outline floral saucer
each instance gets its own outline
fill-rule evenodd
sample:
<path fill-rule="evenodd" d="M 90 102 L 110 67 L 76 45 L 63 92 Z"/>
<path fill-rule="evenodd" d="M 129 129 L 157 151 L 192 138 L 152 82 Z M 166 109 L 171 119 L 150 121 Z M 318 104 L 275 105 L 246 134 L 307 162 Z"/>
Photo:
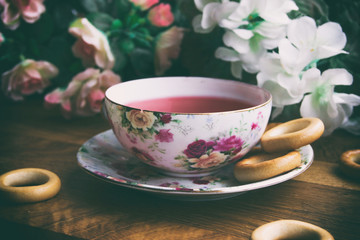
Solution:
<path fill-rule="evenodd" d="M 110 129 L 91 138 L 81 146 L 77 154 L 78 163 L 80 167 L 95 176 L 121 186 L 158 194 L 163 197 L 180 200 L 192 201 L 213 200 L 226 198 L 236 196 L 252 190 L 263 188 L 278 184 L 293 178 L 305 171 L 311 164 L 313 160 L 313 149 L 308 145 L 298 149 L 302 157 L 302 165 L 294 170 L 278 176 L 265 180 L 247 184 L 240 184 L 233 175 L 233 165 L 228 166 L 211 175 L 200 177 L 191 177 L 187 178 L 166 176 L 141 162 L 123 148 L 118 141 Z"/>

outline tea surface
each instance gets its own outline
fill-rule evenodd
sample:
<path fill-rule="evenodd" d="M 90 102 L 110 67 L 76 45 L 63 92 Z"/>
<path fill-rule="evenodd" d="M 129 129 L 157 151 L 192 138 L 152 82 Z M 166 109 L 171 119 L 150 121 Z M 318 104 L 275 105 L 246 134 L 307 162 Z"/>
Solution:
<path fill-rule="evenodd" d="M 253 107 L 253 105 L 243 101 L 236 99 L 226 98 L 207 96 L 181 96 L 183 97 L 178 97 L 162 98 L 131 102 L 127 106 L 144 110 L 153 111 L 165 112 L 182 113 L 205 113 L 218 112 L 238 110 Z"/>

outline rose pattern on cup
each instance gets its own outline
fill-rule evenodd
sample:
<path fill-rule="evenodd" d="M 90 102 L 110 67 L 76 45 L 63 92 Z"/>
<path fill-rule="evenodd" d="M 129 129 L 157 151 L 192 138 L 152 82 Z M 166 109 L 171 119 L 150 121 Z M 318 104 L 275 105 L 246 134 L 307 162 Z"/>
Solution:
<path fill-rule="evenodd" d="M 234 162 L 244 156 L 252 146 L 248 142 L 262 134 L 260 124 L 264 123 L 264 117 L 261 111 L 251 109 L 247 112 L 253 112 L 254 117 L 252 122 L 242 121 L 238 122 L 236 126 L 229 126 L 227 131 L 216 132 L 217 127 L 221 122 L 212 120 L 214 119 L 208 116 L 201 119 L 202 123 L 202 128 L 212 131 L 212 135 L 207 139 L 189 139 L 188 135 L 190 135 L 197 130 L 187 125 L 189 121 L 199 121 L 199 116 L 191 114 L 183 114 L 156 112 L 141 110 L 129 107 L 109 104 L 108 111 L 112 111 L 111 115 L 120 118 L 109 118 L 110 123 L 113 127 L 114 131 L 118 131 L 119 136 L 125 134 L 127 140 L 118 140 L 124 145 L 128 146 L 133 154 L 139 159 L 149 165 L 157 167 L 162 167 L 161 158 L 168 153 L 164 144 L 175 142 L 175 138 L 183 136 L 185 142 L 182 150 L 173 155 L 173 162 L 169 165 L 162 168 L 166 170 L 190 172 L 196 173 L 218 168 L 229 163 Z M 139 147 L 140 142 L 143 144 Z"/>
<path fill-rule="evenodd" d="M 182 154 L 176 157 L 177 160 L 182 161 L 184 168 L 190 170 L 210 168 L 216 167 L 229 161 L 234 161 L 243 156 L 240 152 L 243 148 L 247 146 L 243 140 L 235 135 L 228 137 L 223 137 L 208 141 L 202 140 L 197 140 L 189 144 Z"/>
<path fill-rule="evenodd" d="M 140 110 L 126 107 L 119 107 L 114 110 L 119 112 L 121 119 L 121 123 L 122 127 L 126 127 L 128 132 L 128 138 L 135 142 L 137 137 L 143 142 L 147 139 L 152 139 L 155 134 L 155 139 L 160 142 L 169 142 L 173 141 L 173 135 L 170 131 L 170 129 L 164 129 L 160 128 L 171 122 L 179 122 L 176 120 L 172 119 L 172 114 L 162 113 L 157 112 L 145 111 Z"/>

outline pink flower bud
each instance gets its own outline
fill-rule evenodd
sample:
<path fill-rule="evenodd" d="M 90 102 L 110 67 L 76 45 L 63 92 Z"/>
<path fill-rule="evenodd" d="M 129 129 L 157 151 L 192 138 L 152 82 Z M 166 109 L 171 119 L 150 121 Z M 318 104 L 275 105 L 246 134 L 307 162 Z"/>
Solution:
<path fill-rule="evenodd" d="M 104 100 L 105 95 L 103 91 L 99 89 L 96 89 L 91 92 L 90 93 L 87 98 L 88 101 L 91 109 L 95 112 L 100 112 L 102 104 L 103 98 Z"/>
<path fill-rule="evenodd" d="M 19 26 L 20 22 L 20 17 L 22 17 L 25 21 L 29 23 L 33 23 L 39 19 L 41 14 L 45 12 L 45 7 L 43 3 L 44 0 L 29 0 L 25 1 L 13 0 L 0 0 L 0 4 L 3 8 L 3 12 L 1 18 L 5 26 L 9 27 L 10 29 L 15 30 Z"/>
<path fill-rule="evenodd" d="M 2 78 L 2 89 L 6 95 L 14 100 L 23 100 L 23 95 L 30 95 L 36 92 L 40 92 L 50 84 L 50 79 L 54 77 L 58 74 L 58 70 L 55 66 L 48 62 L 42 61 L 36 61 L 27 59 L 17 65 L 11 70 L 3 73 Z"/>
<path fill-rule="evenodd" d="M 56 89 L 50 93 L 46 95 L 44 101 L 45 99 L 45 106 L 46 108 L 50 108 L 56 105 L 61 103 L 61 100 L 64 90 L 63 90 L 59 88 Z"/>
<path fill-rule="evenodd" d="M 86 18 L 80 18 L 72 23 L 69 29 L 70 34 L 71 34 L 77 38 L 77 40 L 73 46 L 72 50 L 75 56 L 81 58 L 83 65 L 87 67 L 98 66 L 104 69 L 111 69 L 114 65 L 115 59 L 112 53 L 107 37 L 87 20 Z"/>
<path fill-rule="evenodd" d="M 45 96 L 45 105 L 51 106 L 60 104 L 62 113 L 65 118 L 70 118 L 75 115 L 80 116 L 90 116 L 100 112 L 102 104 L 107 88 L 121 81 L 120 77 L 110 70 L 106 70 L 101 72 L 97 69 L 89 68 L 84 71 L 74 76 L 71 82 L 70 82 L 65 90 L 57 89 Z"/>
<path fill-rule="evenodd" d="M 172 12 L 171 11 L 171 6 L 168 4 L 161 3 L 153 8 L 149 11 L 148 18 L 153 25 L 159 27 L 166 27 L 172 24 L 174 20 L 174 17 Z"/>
<path fill-rule="evenodd" d="M 171 62 L 172 59 L 177 59 L 179 55 L 181 43 L 184 35 L 184 29 L 174 26 L 169 29 L 161 34 L 156 44 L 155 55 L 155 71 L 156 75 L 160 75 L 164 74 L 166 70 L 170 68 L 172 63 Z"/>

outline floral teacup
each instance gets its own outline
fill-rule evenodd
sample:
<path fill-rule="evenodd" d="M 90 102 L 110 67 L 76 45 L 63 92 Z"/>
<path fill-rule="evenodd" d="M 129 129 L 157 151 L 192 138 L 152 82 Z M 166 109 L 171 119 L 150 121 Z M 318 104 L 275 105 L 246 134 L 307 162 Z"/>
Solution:
<path fill-rule="evenodd" d="M 106 114 L 115 135 L 122 146 L 132 153 L 145 163 L 154 167 L 168 175 L 179 176 L 204 176 L 240 159 L 257 143 L 264 132 L 271 112 L 272 102 L 270 93 L 256 86 L 240 82 L 227 80 L 196 77 L 164 77 L 135 80 L 114 85 L 106 91 L 105 106 Z"/>

